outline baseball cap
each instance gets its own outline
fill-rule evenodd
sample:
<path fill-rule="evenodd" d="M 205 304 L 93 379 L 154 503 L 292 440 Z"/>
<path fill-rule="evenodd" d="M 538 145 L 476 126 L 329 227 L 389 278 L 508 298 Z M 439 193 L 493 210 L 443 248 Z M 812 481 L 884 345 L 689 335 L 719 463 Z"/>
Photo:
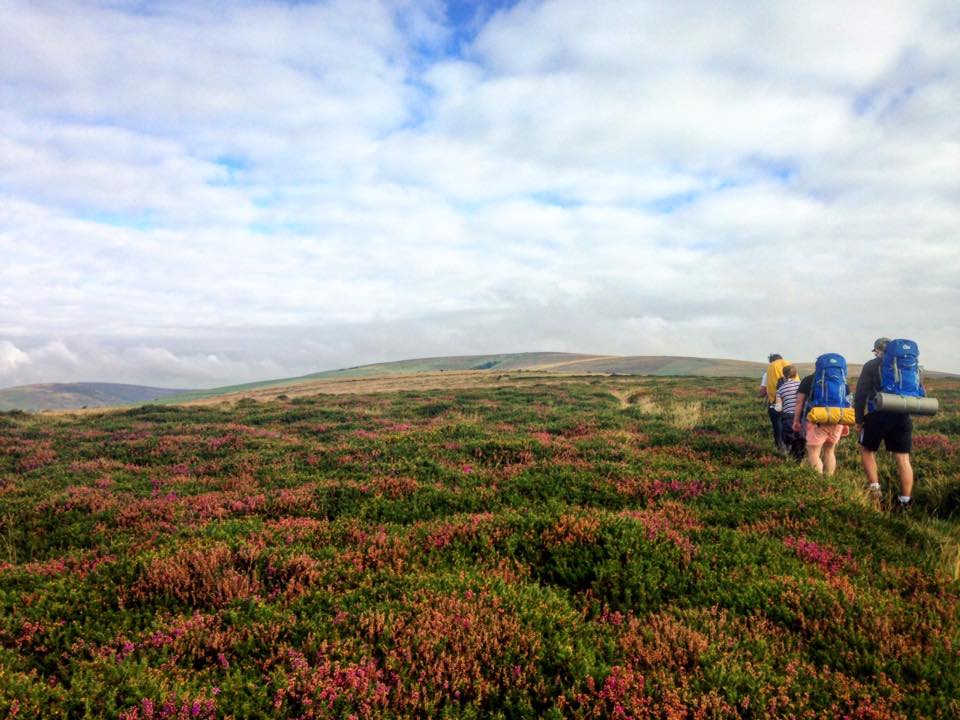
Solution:
<path fill-rule="evenodd" d="M 885 337 L 881 337 L 876 339 L 873 345 L 873 351 L 883 351 L 887 345 L 890 341 L 890 339 Z"/>

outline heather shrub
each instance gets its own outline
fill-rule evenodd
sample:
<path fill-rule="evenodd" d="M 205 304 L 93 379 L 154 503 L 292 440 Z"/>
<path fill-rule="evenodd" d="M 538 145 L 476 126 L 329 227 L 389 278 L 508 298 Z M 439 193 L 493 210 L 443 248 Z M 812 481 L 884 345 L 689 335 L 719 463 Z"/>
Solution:
<path fill-rule="evenodd" d="M 771 452 L 766 415 L 754 403 L 752 379 L 576 377 L 549 379 L 520 373 L 488 388 L 343 396 L 309 396 L 208 407 L 157 406 L 77 416 L 0 415 L 0 717 L 412 717 L 873 717 L 955 717 L 960 715 L 960 537 L 956 517 L 959 382 L 932 380 L 942 413 L 916 422 L 916 506 L 910 516 L 891 516 L 882 508 L 896 491 L 893 463 L 881 453 L 882 509 L 865 500 L 855 442 L 840 443 L 838 475 L 827 480 Z"/>

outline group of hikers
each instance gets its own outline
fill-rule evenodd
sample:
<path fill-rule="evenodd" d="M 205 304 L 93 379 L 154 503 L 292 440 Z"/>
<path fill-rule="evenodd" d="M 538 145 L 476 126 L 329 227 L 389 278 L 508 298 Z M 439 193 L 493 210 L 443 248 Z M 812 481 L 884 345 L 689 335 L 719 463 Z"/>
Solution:
<path fill-rule="evenodd" d="M 784 455 L 806 463 L 820 474 L 832 475 L 836 469 L 836 447 L 853 425 L 858 435 L 860 455 L 869 490 L 878 501 L 881 493 L 876 455 L 882 443 L 895 460 L 900 485 L 898 502 L 893 506 L 896 512 L 910 508 L 914 477 L 910 459 L 912 444 L 912 422 L 910 413 L 928 414 L 931 407 L 936 411 L 936 400 L 909 403 L 905 401 L 925 397 L 917 356 L 916 344 L 906 340 L 892 340 L 882 337 L 874 342 L 872 359 L 864 364 L 852 397 L 846 379 L 846 362 L 841 355 L 827 354 L 818 356 L 814 372 L 799 380 L 796 367 L 777 354 L 771 354 L 758 391 L 758 398 L 765 398 L 777 450 Z M 904 401 L 896 406 L 892 400 Z"/>

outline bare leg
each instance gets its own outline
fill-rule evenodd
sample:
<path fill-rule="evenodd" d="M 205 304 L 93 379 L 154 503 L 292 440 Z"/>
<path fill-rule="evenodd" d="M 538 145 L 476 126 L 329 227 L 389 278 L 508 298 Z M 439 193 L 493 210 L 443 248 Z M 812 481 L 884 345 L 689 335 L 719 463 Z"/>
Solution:
<path fill-rule="evenodd" d="M 861 445 L 860 449 L 862 464 L 869 484 L 874 484 L 879 483 L 878 471 L 875 452 L 867 449 Z M 911 474 L 911 487 L 912 485 L 912 472 Z M 909 466 L 909 456 L 907 456 L 908 461 Z"/>
<path fill-rule="evenodd" d="M 835 471 L 837 463 L 835 453 L 835 445 L 825 443 L 823 453 L 823 470 L 827 476 L 832 476 Z"/>
<path fill-rule="evenodd" d="M 819 473 L 823 474 L 823 464 L 820 457 L 820 453 L 822 446 L 813 446 L 807 445 L 806 449 L 807 461 L 810 466 Z"/>
<path fill-rule="evenodd" d="M 910 457 L 909 453 L 893 453 L 897 468 L 900 480 L 900 494 L 907 497 L 911 496 L 914 478 Z"/>

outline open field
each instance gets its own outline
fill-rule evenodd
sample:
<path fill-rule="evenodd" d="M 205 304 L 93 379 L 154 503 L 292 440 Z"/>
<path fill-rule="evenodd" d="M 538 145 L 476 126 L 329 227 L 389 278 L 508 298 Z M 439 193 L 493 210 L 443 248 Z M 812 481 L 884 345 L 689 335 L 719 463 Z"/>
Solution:
<path fill-rule="evenodd" d="M 314 381 L 194 402 L 98 412 L 0 416 L 0 717 L 244 718 L 515 717 L 535 718 L 758 717 L 950 718 L 960 716 L 960 443 L 960 380 L 932 379 L 929 389 L 945 410 L 916 424 L 917 507 L 906 518 L 872 507 L 862 493 L 853 440 L 841 442 L 839 475 L 829 481 L 772 454 L 766 414 L 753 398 L 754 379 L 669 378 L 448 371 L 411 376 Z M 883 457 L 884 505 L 892 499 L 892 465 Z"/>

